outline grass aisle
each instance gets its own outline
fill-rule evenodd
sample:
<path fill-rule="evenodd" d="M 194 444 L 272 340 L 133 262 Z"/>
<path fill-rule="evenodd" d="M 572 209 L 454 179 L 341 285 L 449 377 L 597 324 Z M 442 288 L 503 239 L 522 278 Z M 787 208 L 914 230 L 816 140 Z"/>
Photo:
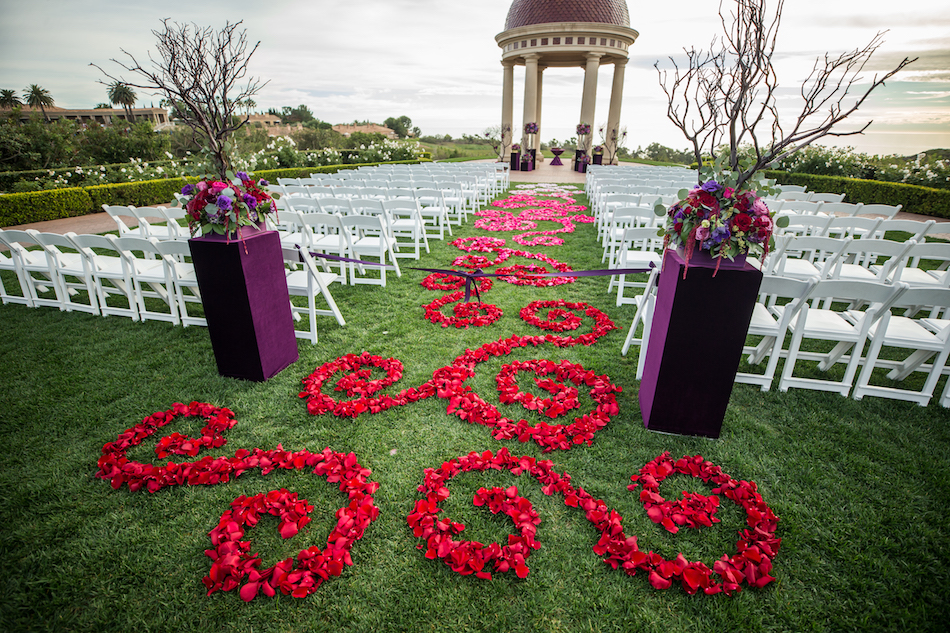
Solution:
<path fill-rule="evenodd" d="M 634 351 L 625 359 L 619 353 L 634 308 L 615 306 L 604 276 L 544 289 L 499 283 L 482 297 L 505 313 L 486 328 L 446 329 L 424 320 L 422 306 L 445 294 L 420 287 L 423 276 L 403 260 L 404 274 L 386 287 L 333 287 L 348 326 L 321 318 L 319 345 L 299 342 L 300 360 L 265 384 L 219 378 L 206 329 L 0 305 L 0 444 L 0 576 L 0 631 L 705 631 L 942 630 L 950 611 L 950 411 L 870 398 L 860 402 L 817 392 L 762 393 L 747 384 L 735 387 L 719 441 L 646 432 L 639 412 Z M 472 451 L 496 451 L 504 445 L 514 454 L 554 460 L 554 468 L 620 513 L 626 534 L 638 536 L 640 549 L 712 563 L 725 553 L 732 554 L 745 516 L 724 498 L 718 525 L 672 535 L 648 519 L 628 478 L 660 453 L 701 454 L 737 479 L 753 480 L 780 520 L 781 549 L 773 564 L 774 583 L 733 596 L 688 595 L 678 586 L 658 592 L 642 572 L 633 578 L 610 568 L 591 550 L 599 535 L 581 511 L 543 494 L 536 480 L 502 471 L 461 474 L 450 482 L 451 496 L 442 506 L 446 515 L 467 526 L 461 538 L 503 544 L 514 528 L 511 518 L 471 504 L 478 487 L 517 485 L 541 518 L 527 579 L 506 572 L 489 581 L 457 575 L 442 561 L 426 559 L 406 522 L 425 470 Z M 230 455 L 242 448 L 353 452 L 381 486 L 374 496 L 381 514 L 352 549 L 353 564 L 305 599 L 260 596 L 245 604 L 234 590 L 207 596 L 201 580 L 210 567 L 208 534 L 234 498 L 286 487 L 314 505 L 313 521 L 292 539 L 280 540 L 275 517 L 266 517 L 246 534 L 266 567 L 315 543 L 322 547 L 345 497 L 323 478 L 302 471 L 246 474 L 223 485 L 170 487 L 154 494 L 117 490 L 94 476 L 103 445 L 154 412 L 194 400 L 229 407 L 239 420 L 222 447 L 201 454 Z M 585 301 L 605 311 L 619 327 L 590 346 L 525 348 L 479 364 L 468 384 L 509 418 L 529 417 L 521 406 L 498 404 L 495 376 L 505 363 L 536 358 L 569 359 L 623 387 L 619 414 L 594 436 L 593 446 L 543 454 L 536 444 L 493 440 L 488 429 L 446 414 L 446 400 L 433 398 L 356 419 L 307 415 L 300 381 L 325 362 L 363 350 L 404 363 L 404 377 L 384 394 L 419 385 L 466 350 L 515 334 L 536 335 L 541 331 L 519 319 L 519 310 L 534 300 Z M 580 223 L 562 246 L 524 247 L 510 241 L 515 232 L 489 233 L 472 228 L 472 219 L 454 235 L 504 237 L 510 247 L 544 253 L 579 270 L 602 267 L 594 226 Z M 155 463 L 154 442 L 165 433 L 198 434 L 202 421 L 180 418 L 128 454 L 131 459 Z M 462 251 L 436 240 L 419 266 L 446 268 Z M 708 485 L 675 474 L 660 486 L 663 496 L 674 499 L 683 489 L 708 493 Z M 696 362 L 702 361 L 703 316 L 696 315 Z M 579 412 L 595 407 L 582 388 Z M 521 372 L 518 385 L 528 391 L 531 377 Z M 539 229 L 561 228 L 547 221 Z M 505 264 L 536 262 L 514 258 Z"/>

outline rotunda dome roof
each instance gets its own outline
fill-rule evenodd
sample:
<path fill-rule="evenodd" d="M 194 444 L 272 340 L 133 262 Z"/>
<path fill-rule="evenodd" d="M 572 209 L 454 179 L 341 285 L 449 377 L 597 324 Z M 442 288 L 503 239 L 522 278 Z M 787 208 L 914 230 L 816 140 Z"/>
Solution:
<path fill-rule="evenodd" d="M 513 0 L 507 16 L 505 30 L 531 25 L 560 22 L 579 22 L 602 23 L 630 27 L 628 7 L 625 0 Z"/>

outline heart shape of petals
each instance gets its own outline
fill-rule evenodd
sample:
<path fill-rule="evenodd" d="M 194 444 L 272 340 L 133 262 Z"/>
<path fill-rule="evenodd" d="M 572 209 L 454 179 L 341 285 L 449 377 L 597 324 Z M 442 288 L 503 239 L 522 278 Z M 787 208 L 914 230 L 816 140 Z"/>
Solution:
<path fill-rule="evenodd" d="M 722 472 L 721 468 L 707 461 L 703 461 L 701 456 L 687 456 L 675 461 L 671 460 L 669 452 L 665 452 L 644 466 L 637 475 L 633 475 L 631 479 L 634 483 L 627 487 L 633 492 L 640 485 L 640 499 L 643 503 L 649 517 L 655 523 L 660 524 L 671 533 L 677 533 L 680 527 L 696 528 L 709 527 L 720 520 L 715 516 L 720 500 L 715 494 L 708 496 L 697 493 L 682 491 L 683 498 L 676 501 L 664 499 L 659 493 L 660 484 L 670 475 L 676 473 L 688 475 L 719 486 L 730 481 L 729 477 Z M 714 493 L 722 491 L 720 487 L 712 489 Z"/>

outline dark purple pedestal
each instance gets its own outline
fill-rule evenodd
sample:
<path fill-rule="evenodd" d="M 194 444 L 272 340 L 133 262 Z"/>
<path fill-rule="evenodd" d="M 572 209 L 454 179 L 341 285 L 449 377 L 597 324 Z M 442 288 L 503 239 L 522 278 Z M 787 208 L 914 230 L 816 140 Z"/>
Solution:
<path fill-rule="evenodd" d="M 274 376 L 299 358 L 279 238 L 275 232 L 267 231 L 228 242 L 194 237 L 189 242 L 206 318 L 219 373 L 224 376 L 262 382 Z"/>
<path fill-rule="evenodd" d="M 564 150 L 560 148 L 551 148 L 550 152 L 551 151 L 554 157 L 550 163 L 551 166 L 559 166 L 563 165 L 562 160 L 561 162 L 560 157 Z"/>
<path fill-rule="evenodd" d="M 650 430 L 694 436 L 719 437 L 763 273 L 748 264 L 737 270 L 719 270 L 713 278 L 714 269 L 691 264 L 684 280 L 684 261 L 676 252 L 667 250 L 658 282 L 656 302 L 639 393 L 640 406 L 645 426 Z"/>
<path fill-rule="evenodd" d="M 603 158 L 603 154 L 594 154 L 593 157 L 593 164 L 601 165 L 602 163 Z"/>
<path fill-rule="evenodd" d="M 520 158 L 520 153 L 516 152 L 511 152 L 511 161 L 510 168 L 512 171 L 516 171 L 520 170 L 521 163 Z"/>

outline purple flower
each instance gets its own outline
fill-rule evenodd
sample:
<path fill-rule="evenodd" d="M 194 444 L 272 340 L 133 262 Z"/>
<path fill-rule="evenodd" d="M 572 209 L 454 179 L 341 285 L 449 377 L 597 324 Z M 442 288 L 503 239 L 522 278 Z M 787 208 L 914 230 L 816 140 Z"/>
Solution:
<path fill-rule="evenodd" d="M 231 199 L 225 196 L 219 196 L 216 201 L 216 206 L 223 211 L 227 212 L 231 210 L 233 205 Z"/>
<path fill-rule="evenodd" d="M 269 182 L 263 179 L 262 179 L 258 181 L 258 186 L 262 187 L 266 187 L 269 186 Z"/>
<path fill-rule="evenodd" d="M 249 180 L 249 175 L 245 172 L 240 171 L 236 173 L 236 177 L 241 181 L 243 182 Z"/>
<path fill-rule="evenodd" d="M 252 222 L 256 222 L 259 220 L 259 216 L 257 212 L 257 211 L 253 209 L 253 208 L 249 210 L 248 217 Z"/>
<path fill-rule="evenodd" d="M 248 209 L 254 209 L 257 204 L 257 201 L 252 194 L 244 194 L 242 199 L 245 204 L 250 208 Z"/>
<path fill-rule="evenodd" d="M 189 196 L 193 194 L 195 190 L 195 186 L 192 184 L 186 184 L 181 190 L 181 195 L 185 196 Z"/>
<path fill-rule="evenodd" d="M 700 187 L 701 190 L 710 193 L 715 193 L 721 190 L 722 186 L 714 180 L 709 180 Z"/>
<path fill-rule="evenodd" d="M 727 226 L 721 226 L 714 229 L 711 235 L 711 241 L 715 244 L 719 244 L 724 241 L 728 241 L 731 237 L 731 233 Z"/>

